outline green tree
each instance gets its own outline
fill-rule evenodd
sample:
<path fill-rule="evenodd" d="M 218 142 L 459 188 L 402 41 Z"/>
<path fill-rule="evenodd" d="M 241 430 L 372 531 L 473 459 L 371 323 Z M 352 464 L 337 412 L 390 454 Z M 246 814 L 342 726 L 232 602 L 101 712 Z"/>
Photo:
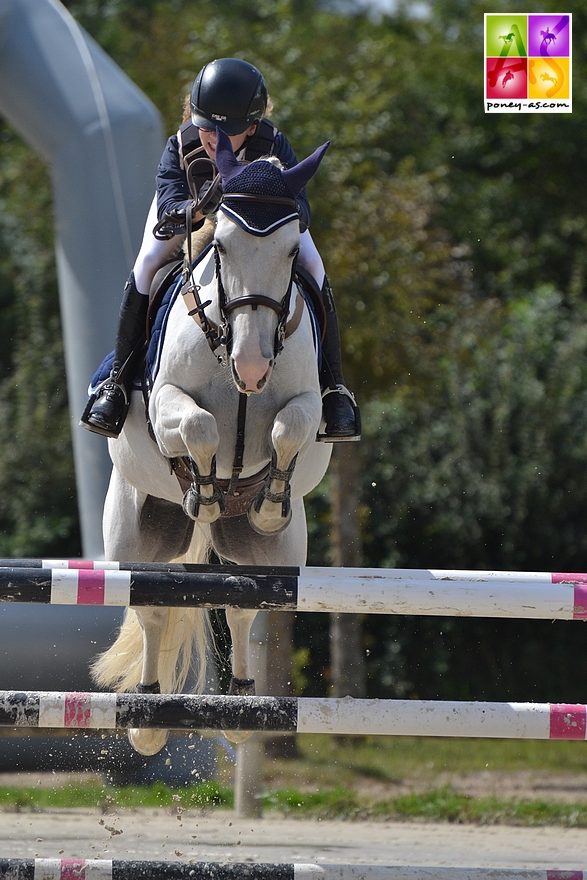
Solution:
<path fill-rule="evenodd" d="M 0 207 L 0 297 L 3 305 L 1 323 L 3 344 L 1 358 L 0 403 L 0 549 L 3 556 L 79 555 L 80 547 L 70 431 L 52 237 L 53 219 L 46 170 L 8 128 L 2 126 L 0 138 L 0 159 L 4 181 Z"/>

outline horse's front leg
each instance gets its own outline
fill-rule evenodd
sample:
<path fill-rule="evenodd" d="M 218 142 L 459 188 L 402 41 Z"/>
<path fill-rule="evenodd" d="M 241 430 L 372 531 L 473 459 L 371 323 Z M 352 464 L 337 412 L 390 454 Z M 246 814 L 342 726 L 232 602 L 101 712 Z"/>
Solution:
<path fill-rule="evenodd" d="M 185 511 L 192 519 L 207 523 L 213 522 L 220 517 L 223 505 L 223 495 L 216 479 L 215 458 L 219 443 L 219 436 L 216 421 L 213 415 L 199 406 L 192 397 L 176 386 L 165 384 L 158 389 L 151 403 L 151 416 L 159 447 L 167 458 L 188 457 L 192 460 L 193 483 L 185 494 L 183 504 Z"/>
<path fill-rule="evenodd" d="M 285 529 L 291 519 L 291 483 L 298 454 L 305 444 L 315 437 L 320 421 L 322 409 L 320 394 L 308 391 L 293 398 L 278 412 L 273 425 L 271 437 L 273 448 L 273 454 L 269 472 L 262 490 L 254 500 L 248 512 L 248 516 L 251 527 L 260 534 L 275 534 Z"/>

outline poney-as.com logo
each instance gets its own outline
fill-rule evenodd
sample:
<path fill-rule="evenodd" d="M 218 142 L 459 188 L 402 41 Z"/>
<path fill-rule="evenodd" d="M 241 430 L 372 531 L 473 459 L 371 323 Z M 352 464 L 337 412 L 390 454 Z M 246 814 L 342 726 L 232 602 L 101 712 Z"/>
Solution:
<path fill-rule="evenodd" d="M 572 14 L 511 13 L 486 13 L 484 17 L 485 60 L 485 112 L 531 112 L 572 113 Z"/>

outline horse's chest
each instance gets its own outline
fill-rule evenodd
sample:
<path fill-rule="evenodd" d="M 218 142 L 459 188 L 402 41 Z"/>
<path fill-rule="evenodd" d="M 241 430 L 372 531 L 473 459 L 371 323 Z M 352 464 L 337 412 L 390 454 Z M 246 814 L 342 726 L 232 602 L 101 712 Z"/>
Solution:
<path fill-rule="evenodd" d="M 271 455 L 271 432 L 277 412 L 284 405 L 269 388 L 260 395 L 251 395 L 246 398 L 245 413 L 241 405 L 239 416 L 239 400 L 241 396 L 235 387 L 228 369 L 223 368 L 219 365 L 218 370 L 205 381 L 193 384 L 191 388 L 184 388 L 200 408 L 214 417 L 219 435 L 219 444 L 217 454 L 217 465 L 220 471 L 231 470 L 238 436 L 244 436 L 244 465 L 254 467 L 258 462 L 268 460 Z"/>

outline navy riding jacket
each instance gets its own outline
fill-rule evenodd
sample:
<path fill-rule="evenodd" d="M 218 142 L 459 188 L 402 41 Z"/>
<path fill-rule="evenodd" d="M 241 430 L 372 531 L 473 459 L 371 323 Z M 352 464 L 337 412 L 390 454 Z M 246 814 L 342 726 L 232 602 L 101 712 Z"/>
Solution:
<path fill-rule="evenodd" d="M 157 211 L 159 220 L 163 219 L 164 213 L 173 208 L 182 207 L 192 199 L 185 171 L 180 160 L 180 146 L 177 134 L 169 138 L 159 163 L 156 180 L 157 186 Z M 269 124 L 265 119 L 259 124 L 264 126 L 263 132 L 273 131 L 272 141 L 268 143 L 265 136 L 263 155 L 272 155 L 278 158 L 286 169 L 297 165 L 297 158 L 286 136 Z M 296 197 L 302 228 L 309 227 L 311 214 L 305 187 Z M 258 137 L 257 132 L 248 138 L 238 155 L 246 161 L 259 157 L 258 146 Z M 192 126 L 192 146 L 197 146 L 199 139 L 194 133 L 198 131 Z M 213 173 L 210 169 L 210 180 Z M 268 144 L 270 149 L 265 149 Z"/>

